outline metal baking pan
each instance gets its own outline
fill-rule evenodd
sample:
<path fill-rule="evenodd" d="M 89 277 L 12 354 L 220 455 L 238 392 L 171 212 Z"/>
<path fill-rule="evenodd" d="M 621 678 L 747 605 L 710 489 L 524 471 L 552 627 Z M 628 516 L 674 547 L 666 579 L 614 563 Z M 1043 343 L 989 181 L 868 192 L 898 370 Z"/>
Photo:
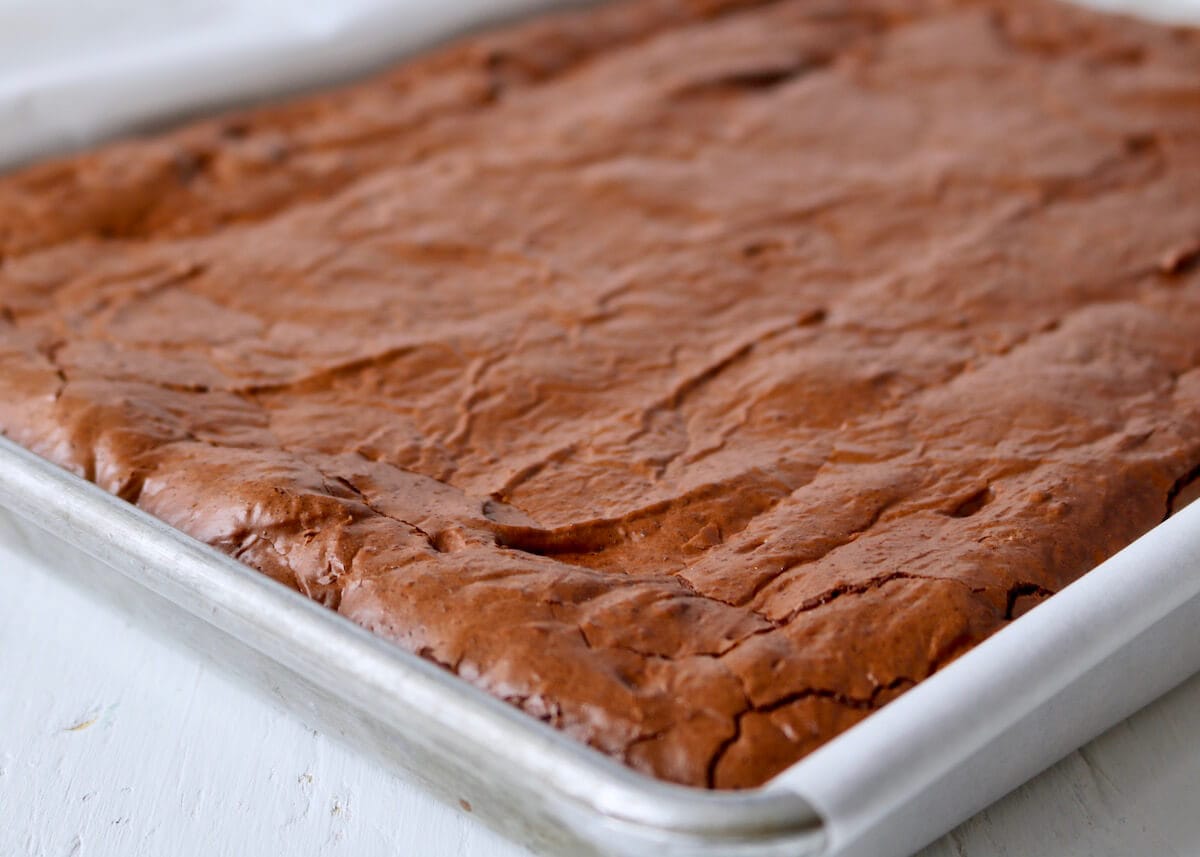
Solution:
<path fill-rule="evenodd" d="M 897 700 L 756 790 L 715 792 L 666 784 L 633 772 L 432 665 L 369 634 L 344 618 L 0 437 L 0 540 L 214 661 L 331 734 L 338 734 L 385 765 L 416 778 L 452 806 L 464 801 L 485 821 L 514 839 L 548 854 L 678 857 L 807 857 L 817 855 L 900 857 L 933 839 L 1195 672 L 1200 668 L 1200 508 L 1196 503 Z"/>
<path fill-rule="evenodd" d="M 0 438 L 0 541 L 212 660 L 330 734 L 337 734 L 395 771 L 417 779 L 453 806 L 465 801 L 476 815 L 514 839 L 546 854 L 756 857 L 902 857 L 930 841 L 1200 669 L 1200 503 L 1195 504 L 895 701 L 758 789 L 720 793 L 665 784 L 642 776 L 544 725 L 99 489 Z M 282 77 L 310 83 L 329 69 L 296 67 L 296 47 L 312 47 L 312 28 L 299 40 L 281 36 L 273 53 L 243 33 L 224 57 L 186 55 L 170 74 L 148 74 L 153 56 L 98 72 L 79 65 L 45 77 L 40 91 L 22 96 L 22 115 L 51 115 L 63 98 L 86 98 L 102 116 L 106 102 L 121 101 L 131 121 L 175 111 L 163 93 L 183 78 L 203 81 L 210 91 L 187 90 L 184 103 L 193 107 L 245 93 L 247 57 L 272 58 L 254 77 L 269 89 Z M 393 15 L 385 25 L 375 18 L 325 32 L 323 57 L 355 50 L 376 61 L 364 38 L 380 39 L 404 23 Z M 470 23 L 461 11 L 480 4 L 464 1 L 416 11 L 442 20 L 405 34 L 406 49 Z M 65 138 L 51 128 L 37 140 L 43 151 L 118 131 L 110 119 Z M 34 137 L 4 139 L 6 122 L 0 121 L 0 158 L 27 157 Z M 549 5 L 553 0 L 493 0 L 475 11 Z M 14 108 L 0 85 L 0 120 Z M 1160 11 L 1188 11 L 1165 0 Z"/>

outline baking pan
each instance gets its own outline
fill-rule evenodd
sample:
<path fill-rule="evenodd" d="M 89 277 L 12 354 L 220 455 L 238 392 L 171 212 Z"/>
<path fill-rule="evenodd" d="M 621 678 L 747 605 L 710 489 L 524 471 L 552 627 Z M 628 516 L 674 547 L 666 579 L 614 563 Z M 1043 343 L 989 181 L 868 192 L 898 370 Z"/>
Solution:
<path fill-rule="evenodd" d="M 760 857 L 899 857 L 925 844 L 1200 669 L 1200 504 L 1189 507 L 1086 576 L 759 789 L 724 794 L 669 785 L 642 776 L 531 718 L 93 486 L 0 438 L 0 540 L 211 660 L 327 732 L 338 735 L 397 772 L 418 780 L 452 805 L 466 806 L 498 830 L 546 854 Z M 275 57 L 269 74 L 259 69 L 263 88 L 331 73 L 318 63 L 301 75 L 297 47 L 320 43 L 369 56 L 362 38 L 396 31 L 403 19 L 391 14 L 383 25 L 373 3 L 354 0 L 342 8 L 372 9 L 375 17 L 347 16 L 339 25 L 280 36 L 274 53 L 214 49 L 207 53 L 128 57 L 100 71 L 76 67 L 38 78 L 40 90 L 22 95 L 27 115 L 51 117 L 63 97 L 98 105 L 115 100 L 138 106 L 137 121 L 175 111 L 167 96 L 193 107 L 244 94 L 242 67 L 250 55 Z M 489 3 L 465 2 L 409 11 L 426 17 L 425 29 L 406 33 L 408 49 L 462 27 L 463 9 L 545 6 L 553 0 L 506 0 Z M 42 149 L 90 141 L 120 129 L 110 123 L 37 138 Z M 1157 11 L 1200 15 L 1200 4 L 1163 1 Z M 203 80 L 210 90 L 167 93 L 175 79 Z M 27 135 L 6 152 L 10 160 L 34 153 Z M 172 74 L 147 75 L 148 67 L 170 61 Z M 0 119 L 14 109 L 0 85 Z M 228 44 L 263 46 L 240 36 Z M 0 120 L 0 159 L 5 156 L 3 126 Z"/>
<path fill-rule="evenodd" d="M 513 838 L 547 854 L 777 857 L 904 855 L 933 839 L 1195 672 L 1200 668 L 1200 508 L 1196 503 L 886 707 L 758 789 L 725 793 L 669 785 L 633 772 L 413 655 L 384 642 L 333 612 L 0 437 L 0 540 L 214 661 L 331 734 L 340 736 L 398 772 L 413 776 L 451 805 L 469 805 L 483 820 Z"/>

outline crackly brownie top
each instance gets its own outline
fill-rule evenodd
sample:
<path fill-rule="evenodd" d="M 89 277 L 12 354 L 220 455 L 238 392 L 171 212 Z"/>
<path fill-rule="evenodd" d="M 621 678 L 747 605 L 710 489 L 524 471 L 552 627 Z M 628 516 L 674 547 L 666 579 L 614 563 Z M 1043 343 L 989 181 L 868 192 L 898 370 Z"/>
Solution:
<path fill-rule="evenodd" d="M 1188 497 L 1200 458 L 1200 46 L 1196 32 L 1114 19 L 1047 2 L 647 0 L 554 17 L 468 40 L 359 86 L 25 169 L 0 180 L 0 429 L 21 444 L 634 767 L 677 782 L 724 788 L 757 785 L 922 679 L 1155 525 Z"/>

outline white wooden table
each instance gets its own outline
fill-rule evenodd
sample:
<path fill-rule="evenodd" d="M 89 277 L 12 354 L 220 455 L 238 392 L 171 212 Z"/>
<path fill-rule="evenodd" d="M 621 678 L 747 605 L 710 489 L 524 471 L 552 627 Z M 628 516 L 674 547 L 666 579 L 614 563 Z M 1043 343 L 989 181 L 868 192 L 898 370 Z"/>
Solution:
<path fill-rule="evenodd" d="M 201 659 L 168 646 L 87 599 L 45 571 L 20 560 L 0 548 L 0 857 L 238 857 L 258 855 L 385 857 L 527 857 L 527 852 L 502 840 L 469 817 L 448 808 L 230 681 Z M 932 845 L 921 857 L 1132 857 L 1187 857 L 1200 852 L 1200 683 L 1196 678 Z"/>

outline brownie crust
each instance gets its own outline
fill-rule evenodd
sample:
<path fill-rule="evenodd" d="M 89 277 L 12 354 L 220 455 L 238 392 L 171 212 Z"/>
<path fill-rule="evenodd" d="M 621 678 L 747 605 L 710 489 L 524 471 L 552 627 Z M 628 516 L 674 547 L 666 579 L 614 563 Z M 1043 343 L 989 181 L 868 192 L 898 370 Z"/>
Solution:
<path fill-rule="evenodd" d="M 1194 493 L 1200 450 L 1200 46 L 1196 32 L 1112 18 L 1049 2 L 643 0 L 546 18 L 458 43 L 360 85 L 46 163 L 0 178 L 0 431 L 24 446 L 637 769 L 679 783 L 720 788 L 754 787 L 870 714 L 1159 523 Z"/>

